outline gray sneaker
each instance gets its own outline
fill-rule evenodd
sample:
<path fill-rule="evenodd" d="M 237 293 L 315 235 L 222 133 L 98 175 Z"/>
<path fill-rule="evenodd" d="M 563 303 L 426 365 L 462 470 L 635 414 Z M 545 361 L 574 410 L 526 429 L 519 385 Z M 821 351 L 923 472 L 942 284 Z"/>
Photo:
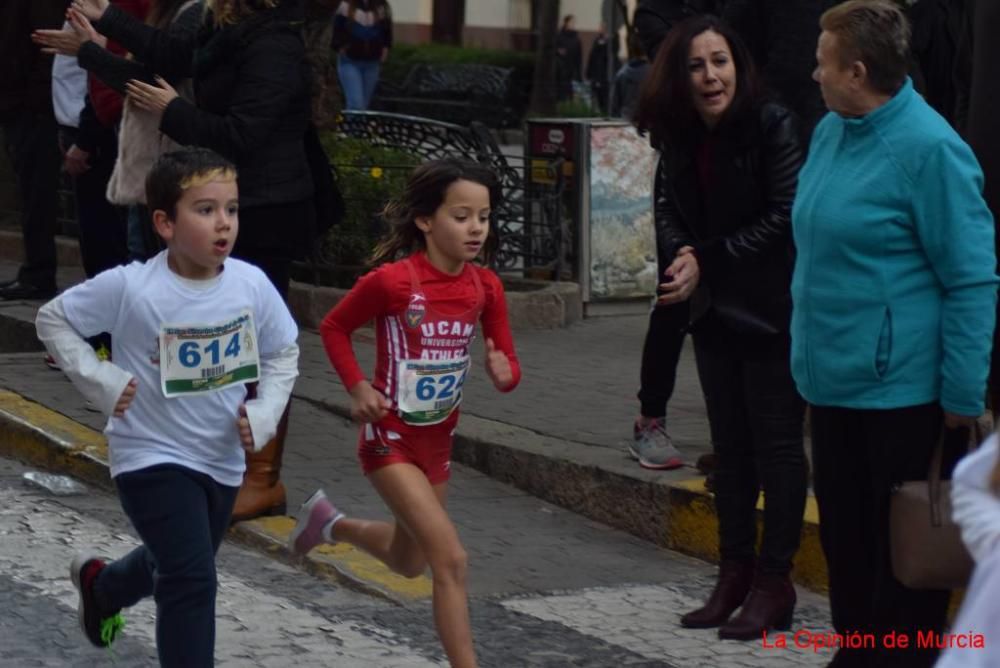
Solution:
<path fill-rule="evenodd" d="M 667 433 L 662 419 L 654 419 L 643 427 L 636 421 L 633 432 L 633 439 L 628 448 L 630 454 L 644 468 L 658 470 L 674 469 L 683 466 L 683 461 L 680 451 L 673 445 L 672 440 Z"/>

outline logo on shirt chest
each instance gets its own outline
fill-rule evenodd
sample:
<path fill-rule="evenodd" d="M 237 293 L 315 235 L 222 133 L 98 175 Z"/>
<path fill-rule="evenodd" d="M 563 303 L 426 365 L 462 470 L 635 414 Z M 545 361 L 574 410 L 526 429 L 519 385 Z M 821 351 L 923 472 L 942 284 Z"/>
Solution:
<path fill-rule="evenodd" d="M 411 295 L 409 304 L 404 315 L 407 326 L 412 329 L 417 328 L 422 322 L 426 314 L 426 299 L 423 294 L 417 294 Z"/>

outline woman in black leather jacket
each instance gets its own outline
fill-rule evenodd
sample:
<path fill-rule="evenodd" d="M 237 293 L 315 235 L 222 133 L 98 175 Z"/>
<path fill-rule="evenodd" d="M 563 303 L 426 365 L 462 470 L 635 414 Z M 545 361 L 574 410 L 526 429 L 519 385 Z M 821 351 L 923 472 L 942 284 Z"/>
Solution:
<path fill-rule="evenodd" d="M 790 281 L 793 264 L 790 212 L 803 155 L 798 125 L 789 110 L 763 99 L 748 51 L 729 27 L 709 15 L 679 22 L 662 45 L 645 84 L 636 121 L 661 151 L 655 186 L 655 223 L 663 280 L 658 290 L 657 309 L 688 303 L 699 377 L 704 392 L 717 464 L 714 482 L 721 557 L 718 583 L 706 605 L 682 617 L 684 627 L 717 627 L 722 638 L 759 639 L 766 628 L 788 628 L 796 599 L 789 575 L 798 546 L 806 495 L 807 473 L 803 447 L 804 403 L 797 393 L 789 368 Z M 764 530 L 759 557 L 756 553 L 756 503 L 761 486 L 765 493 Z"/>

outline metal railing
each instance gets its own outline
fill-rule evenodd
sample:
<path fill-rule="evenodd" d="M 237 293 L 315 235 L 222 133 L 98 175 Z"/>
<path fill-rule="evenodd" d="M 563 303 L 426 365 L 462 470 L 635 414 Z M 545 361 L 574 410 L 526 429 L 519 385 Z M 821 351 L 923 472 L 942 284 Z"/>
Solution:
<path fill-rule="evenodd" d="M 548 176 L 539 183 L 528 183 L 526 160 L 521 156 L 504 154 L 486 127 L 477 123 L 466 127 L 419 117 L 381 112 L 352 112 L 343 113 L 334 132 L 339 137 L 361 141 L 374 148 L 392 149 L 412 156 L 419 162 L 440 158 L 460 156 L 475 160 L 493 169 L 501 183 L 501 200 L 494 208 L 494 223 L 500 242 L 494 268 L 498 270 L 519 270 L 541 267 L 554 278 L 560 276 L 566 264 L 568 240 L 563 219 L 562 195 L 564 186 L 562 161 L 558 160 L 542 165 L 533 160 L 531 168 L 545 171 Z M 414 165 L 393 163 L 374 165 L 345 162 L 339 155 L 331 155 L 331 166 L 336 176 L 346 170 L 379 170 L 379 179 L 403 170 L 408 172 Z M 342 192 L 348 206 L 362 206 L 371 214 L 373 227 L 378 225 L 377 217 L 387 202 L 355 197 L 354 193 Z M 320 250 L 311 260 L 318 265 L 329 264 L 334 261 Z"/>

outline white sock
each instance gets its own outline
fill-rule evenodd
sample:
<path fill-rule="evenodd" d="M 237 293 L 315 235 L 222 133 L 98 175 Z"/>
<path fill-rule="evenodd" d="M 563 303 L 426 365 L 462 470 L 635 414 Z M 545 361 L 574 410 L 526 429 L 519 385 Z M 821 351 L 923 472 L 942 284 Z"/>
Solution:
<path fill-rule="evenodd" d="M 343 513 L 338 513 L 327 523 L 324 526 L 321 531 L 324 542 L 332 544 L 336 542 L 332 535 L 332 531 L 335 523 L 344 517 Z"/>

